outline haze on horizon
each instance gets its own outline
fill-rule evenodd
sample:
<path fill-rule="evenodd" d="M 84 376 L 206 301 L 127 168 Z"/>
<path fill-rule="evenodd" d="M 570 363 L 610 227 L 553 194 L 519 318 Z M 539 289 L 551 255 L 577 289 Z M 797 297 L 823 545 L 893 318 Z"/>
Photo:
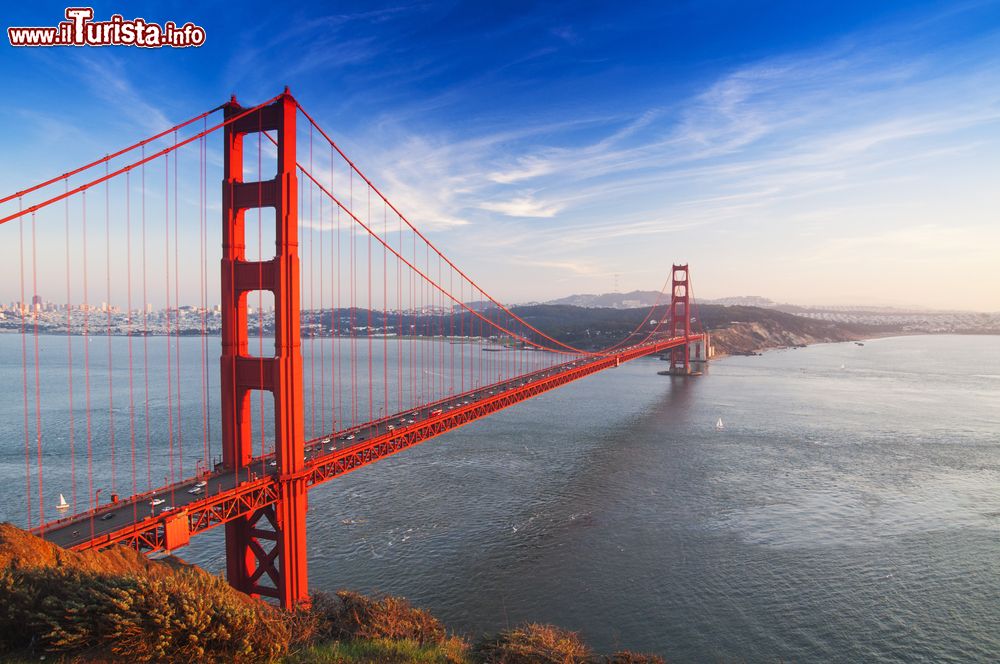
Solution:
<path fill-rule="evenodd" d="M 178 3 L 140 7 L 94 2 L 98 20 L 117 12 L 154 21 L 196 22 L 207 30 L 206 46 L 184 50 L 127 48 L 19 49 L 0 44 L 0 70 L 12 94 L 0 111 L 2 195 L 21 189 L 219 104 L 234 92 L 246 103 L 267 99 L 286 85 L 415 225 L 492 294 L 508 302 L 545 301 L 574 294 L 660 289 L 673 261 L 690 263 L 695 294 L 706 299 L 751 294 L 794 304 L 869 305 L 1000 311 L 1000 186 L 1000 0 L 957 2 L 739 2 L 718 0 L 695 3 L 542 3 L 518 7 L 442 2 L 384 5 L 357 2 L 305 3 L 293 10 L 250 1 L 237 25 L 227 7 Z M 4 26 L 55 25 L 66 6 L 46 2 L 9 7 Z M 16 264 L 0 264 L 0 302 L 18 299 Z M 43 274 L 38 292 L 55 302 L 65 286 L 45 283 Z M 197 301 L 197 276 L 182 284 L 182 300 Z"/>

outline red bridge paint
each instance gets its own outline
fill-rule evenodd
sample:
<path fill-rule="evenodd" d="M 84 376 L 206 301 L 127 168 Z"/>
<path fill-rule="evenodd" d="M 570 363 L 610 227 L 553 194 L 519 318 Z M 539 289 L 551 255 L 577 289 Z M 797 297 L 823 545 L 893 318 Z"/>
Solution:
<path fill-rule="evenodd" d="M 256 390 L 270 391 L 274 397 L 275 446 L 278 472 L 276 501 L 226 522 L 227 578 L 232 586 L 253 596 L 266 595 L 278 599 L 284 607 L 308 601 L 306 562 L 306 491 L 302 476 L 304 447 L 300 323 L 300 301 L 296 159 L 296 105 L 288 91 L 272 103 L 245 115 L 234 99 L 225 107 L 226 118 L 240 117 L 224 129 L 225 175 L 222 200 L 223 244 L 222 271 L 222 329 L 221 384 L 223 461 L 225 470 L 237 472 L 246 467 L 252 456 L 250 392 Z M 260 290 L 273 292 L 275 305 L 275 338 L 273 358 L 251 357 L 248 352 L 247 293 Z M 243 180 L 243 144 L 245 135 L 273 130 L 277 135 L 277 174 L 273 180 L 249 182 Z M 272 261 L 246 261 L 245 211 L 265 207 L 275 208 L 276 254 Z M 272 585 L 259 583 L 266 574 Z"/>
<path fill-rule="evenodd" d="M 671 266 L 669 316 L 651 321 L 656 305 L 626 341 L 598 352 L 584 351 L 537 330 L 484 291 L 417 230 L 355 166 L 288 92 L 251 108 L 242 108 L 235 100 L 76 170 L 0 199 L 0 205 L 18 203 L 16 212 L 0 211 L 0 228 L 10 220 L 31 221 L 30 250 L 34 253 L 36 215 L 66 201 L 66 335 L 72 334 L 69 203 L 80 201 L 85 233 L 88 192 L 101 185 L 108 201 L 110 181 L 125 181 L 129 209 L 133 188 L 141 181 L 143 256 L 145 262 L 146 170 L 163 159 L 166 194 L 170 193 L 172 155 L 174 201 L 164 200 L 167 307 L 167 406 L 171 465 L 175 459 L 173 421 L 176 416 L 178 477 L 185 478 L 180 435 L 180 345 L 175 345 L 177 415 L 171 410 L 171 349 L 179 333 L 177 203 L 178 151 L 220 130 L 223 138 L 221 301 L 221 462 L 210 464 L 207 396 L 202 397 L 206 449 L 196 476 L 175 481 L 174 466 L 159 488 L 136 464 L 135 400 L 128 405 L 132 492 L 111 486 L 112 504 L 99 504 L 99 487 L 90 509 L 52 522 L 45 521 L 42 482 L 42 422 L 38 381 L 39 304 L 21 310 L 27 523 L 37 488 L 37 534 L 76 551 L 124 545 L 148 552 L 184 547 L 192 537 L 220 525 L 225 526 L 227 578 L 233 586 L 251 595 L 273 598 L 288 608 L 308 600 L 305 515 L 308 489 L 563 385 L 647 355 L 669 354 L 671 373 L 689 374 L 692 346 L 707 354 L 707 335 L 692 331 L 693 299 L 687 264 Z M 315 366 L 304 367 L 301 341 L 303 241 L 312 262 L 312 228 L 318 223 L 323 238 L 325 203 L 329 202 L 330 222 L 336 209 L 338 242 L 341 218 L 367 242 L 367 276 L 355 274 L 356 240 L 351 235 L 351 306 L 340 306 L 340 265 L 331 283 L 331 353 L 335 353 L 339 310 L 350 310 L 351 420 L 346 427 L 345 405 L 328 426 L 311 401 L 308 439 L 305 394 L 315 401 Z M 268 357 L 250 356 L 248 292 L 270 291 L 274 298 L 274 353 Z M 398 347 L 398 384 L 390 387 L 388 362 L 382 363 L 385 410 L 395 395 L 396 412 L 374 413 L 371 354 L 375 337 L 387 350 L 390 324 Z M 247 259 L 246 212 L 266 208 L 275 211 L 275 257 L 269 261 Z M 328 184 L 314 169 L 313 130 L 323 138 L 332 160 L 336 152 L 349 166 L 350 197 L 345 204 L 334 195 L 332 168 Z M 274 451 L 253 452 L 250 394 L 255 390 L 272 394 L 274 407 Z M 245 142 L 256 138 L 258 163 L 263 140 L 274 146 L 277 168 L 273 180 L 244 180 Z M 368 352 L 368 414 L 358 413 L 357 328 L 364 329 Z M 85 347 L 88 494 L 92 491 L 89 351 Z M 481 343 L 483 352 L 468 359 L 475 379 L 466 384 L 466 354 L 453 348 L 460 343 Z M 129 397 L 141 389 L 132 380 L 133 306 L 129 289 Z M 106 202 L 107 300 L 111 300 L 110 204 Z M 174 221 L 174 308 L 170 306 L 170 212 Z M 354 205 L 354 174 L 367 189 L 366 212 Z M 301 198 L 306 185 L 321 198 L 318 212 Z M 452 341 L 427 349 L 412 342 L 422 336 Z M 420 399 L 404 400 L 402 377 L 407 375 Z M 146 156 L 146 145 L 172 137 L 173 145 Z M 86 273 L 84 266 L 83 333 L 89 336 Z M 102 165 L 103 173 L 82 184 L 68 181 Z M 317 326 L 309 273 L 310 337 Z M 295 125 L 300 111 L 308 122 L 308 144 Z M 142 156 L 124 166 L 110 163 L 139 149 Z M 108 367 L 111 363 L 112 316 L 107 306 Z M 373 280 L 381 287 L 381 313 L 373 305 Z M 34 327 L 34 365 L 27 350 L 29 327 Z M 207 117 L 221 109 L 225 120 L 209 128 Z M 382 219 L 372 212 L 372 194 L 383 202 Z M 24 234 L 21 228 L 22 305 L 24 301 Z M 344 390 L 338 363 L 331 390 Z M 439 377 L 423 378 L 424 366 L 441 368 Z M 382 331 L 372 326 L 372 309 L 381 314 Z M 75 463 L 72 418 L 69 433 L 71 464 Z M 388 227 L 388 209 L 396 216 L 397 232 Z M 381 280 L 371 274 L 381 253 Z M 310 230 L 300 233 L 300 213 L 307 218 Z M 139 473 L 146 475 L 146 492 L 137 489 Z M 142 344 L 151 336 L 143 315 Z M 109 461 L 115 465 L 113 425 Z M 178 130 L 198 131 L 180 141 Z M 78 511 L 74 470 L 72 504 Z M 31 471 L 37 447 L 37 481 Z M 321 391 L 326 364 L 319 362 Z M 354 298 L 367 289 L 367 304 Z M 201 149 L 201 173 L 205 172 L 205 148 Z M 201 337 L 206 337 L 203 299 Z M 453 378 L 461 361 L 461 383 Z M 324 282 L 321 243 L 320 288 Z M 318 311 L 325 311 L 321 289 Z M 455 384 L 445 385 L 446 372 Z"/>

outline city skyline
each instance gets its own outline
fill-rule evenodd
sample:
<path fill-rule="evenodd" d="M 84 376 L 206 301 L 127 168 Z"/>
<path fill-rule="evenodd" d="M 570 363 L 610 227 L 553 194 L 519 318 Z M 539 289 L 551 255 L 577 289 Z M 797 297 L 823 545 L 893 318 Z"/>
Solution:
<path fill-rule="evenodd" d="M 261 27 L 232 30 L 222 8 L 171 6 L 147 10 L 149 20 L 193 21 L 207 29 L 205 46 L 186 49 L 14 49 L 5 45 L 0 69 L 20 94 L 1 111 L 6 151 L 2 174 L 11 191 L 96 157 L 99 144 L 125 145 L 221 102 L 233 92 L 248 103 L 271 97 L 286 83 L 398 206 L 460 266 L 475 266 L 475 278 L 505 303 L 544 301 L 575 294 L 637 290 L 658 290 L 672 260 L 696 265 L 695 293 L 706 300 L 748 293 L 796 304 L 868 305 L 1000 311 L 1000 271 L 994 256 L 1000 237 L 995 215 L 1000 196 L 991 182 L 1000 135 L 1000 52 L 1000 2 L 928 2 L 769 4 L 718 2 L 681 7 L 644 3 L 610 9 L 598 3 L 538 5 L 528 13 L 500 7 L 484 12 L 442 2 L 377 9 L 341 3 L 335 13 L 318 5 L 287 13 L 256 3 Z M 48 3 L 10 8 L 11 25 L 55 24 L 65 7 Z M 19 297 L 13 244 L 0 269 L 4 302 Z M 181 275 L 180 300 L 201 302 L 195 271 Z M 95 247 L 93 294 L 102 287 L 100 246 Z M 104 19 L 122 7 L 97 2 L 94 15 Z M 217 280 L 217 246 L 202 263 Z M 208 220 L 218 211 L 217 200 L 208 200 Z M 59 247 L 38 259 L 60 258 Z M 181 223 L 182 242 L 193 233 Z"/>

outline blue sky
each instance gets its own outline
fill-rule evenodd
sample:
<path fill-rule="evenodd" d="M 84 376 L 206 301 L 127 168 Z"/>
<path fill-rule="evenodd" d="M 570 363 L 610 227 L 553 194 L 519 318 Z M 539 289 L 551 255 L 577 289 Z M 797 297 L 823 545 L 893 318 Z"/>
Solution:
<path fill-rule="evenodd" d="M 207 44 L 193 49 L 78 48 L 18 49 L 0 44 L 0 72 L 8 95 L 0 110 L 3 193 L 14 191 L 212 107 L 234 93 L 246 103 L 267 99 L 286 85 L 408 217 L 492 293 L 509 302 L 544 300 L 573 293 L 612 291 L 617 273 L 620 290 L 659 289 L 672 261 L 690 261 L 696 294 L 704 297 L 755 294 L 793 303 L 917 305 L 1000 312 L 1000 2 L 840 2 L 417 3 L 240 3 L 135 2 L 95 3 L 98 20 L 117 12 L 154 21 L 192 21 L 206 28 Z M 66 5 L 39 2 L 4 7 L 3 26 L 55 25 Z"/>

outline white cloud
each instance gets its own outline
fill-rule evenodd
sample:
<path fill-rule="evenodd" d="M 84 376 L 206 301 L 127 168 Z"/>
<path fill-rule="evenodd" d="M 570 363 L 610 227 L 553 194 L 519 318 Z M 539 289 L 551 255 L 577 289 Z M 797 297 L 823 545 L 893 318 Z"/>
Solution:
<path fill-rule="evenodd" d="M 610 271 L 626 271 L 653 238 L 692 237 L 712 227 L 740 239 L 751 226 L 758 236 L 773 238 L 773 252 L 789 251 L 807 236 L 844 251 L 846 247 L 824 225 L 840 224 L 836 210 L 850 210 L 853 218 L 876 218 L 886 242 L 897 240 L 898 250 L 920 256 L 931 246 L 955 258 L 975 234 L 937 235 L 902 218 L 899 204 L 933 196 L 942 161 L 962 165 L 969 155 L 997 144 L 1000 119 L 1000 63 L 997 57 L 973 61 L 960 52 L 947 54 L 961 65 L 946 68 L 928 58 L 900 61 L 895 43 L 846 38 L 823 49 L 755 62 L 726 73 L 686 99 L 664 97 L 658 105 L 611 117 L 579 117 L 525 123 L 512 129 L 475 131 L 475 125 L 413 134 L 402 123 L 413 116 L 405 109 L 378 118 L 371 135 L 359 137 L 356 147 L 371 165 L 366 169 L 418 228 L 438 232 L 473 226 L 475 241 L 462 232 L 440 243 L 444 251 L 473 257 L 502 248 L 512 252 L 518 261 L 582 276 L 598 274 L 585 267 L 599 262 Z M 815 254 L 817 259 L 838 253 L 833 249 Z M 965 202 L 955 199 L 958 216 Z"/>
<path fill-rule="evenodd" d="M 508 216 L 513 217 L 551 218 L 555 216 L 561 211 L 562 207 L 557 204 L 539 202 L 528 196 L 523 196 L 505 201 L 488 201 L 480 204 L 479 209 L 495 212 Z"/>

